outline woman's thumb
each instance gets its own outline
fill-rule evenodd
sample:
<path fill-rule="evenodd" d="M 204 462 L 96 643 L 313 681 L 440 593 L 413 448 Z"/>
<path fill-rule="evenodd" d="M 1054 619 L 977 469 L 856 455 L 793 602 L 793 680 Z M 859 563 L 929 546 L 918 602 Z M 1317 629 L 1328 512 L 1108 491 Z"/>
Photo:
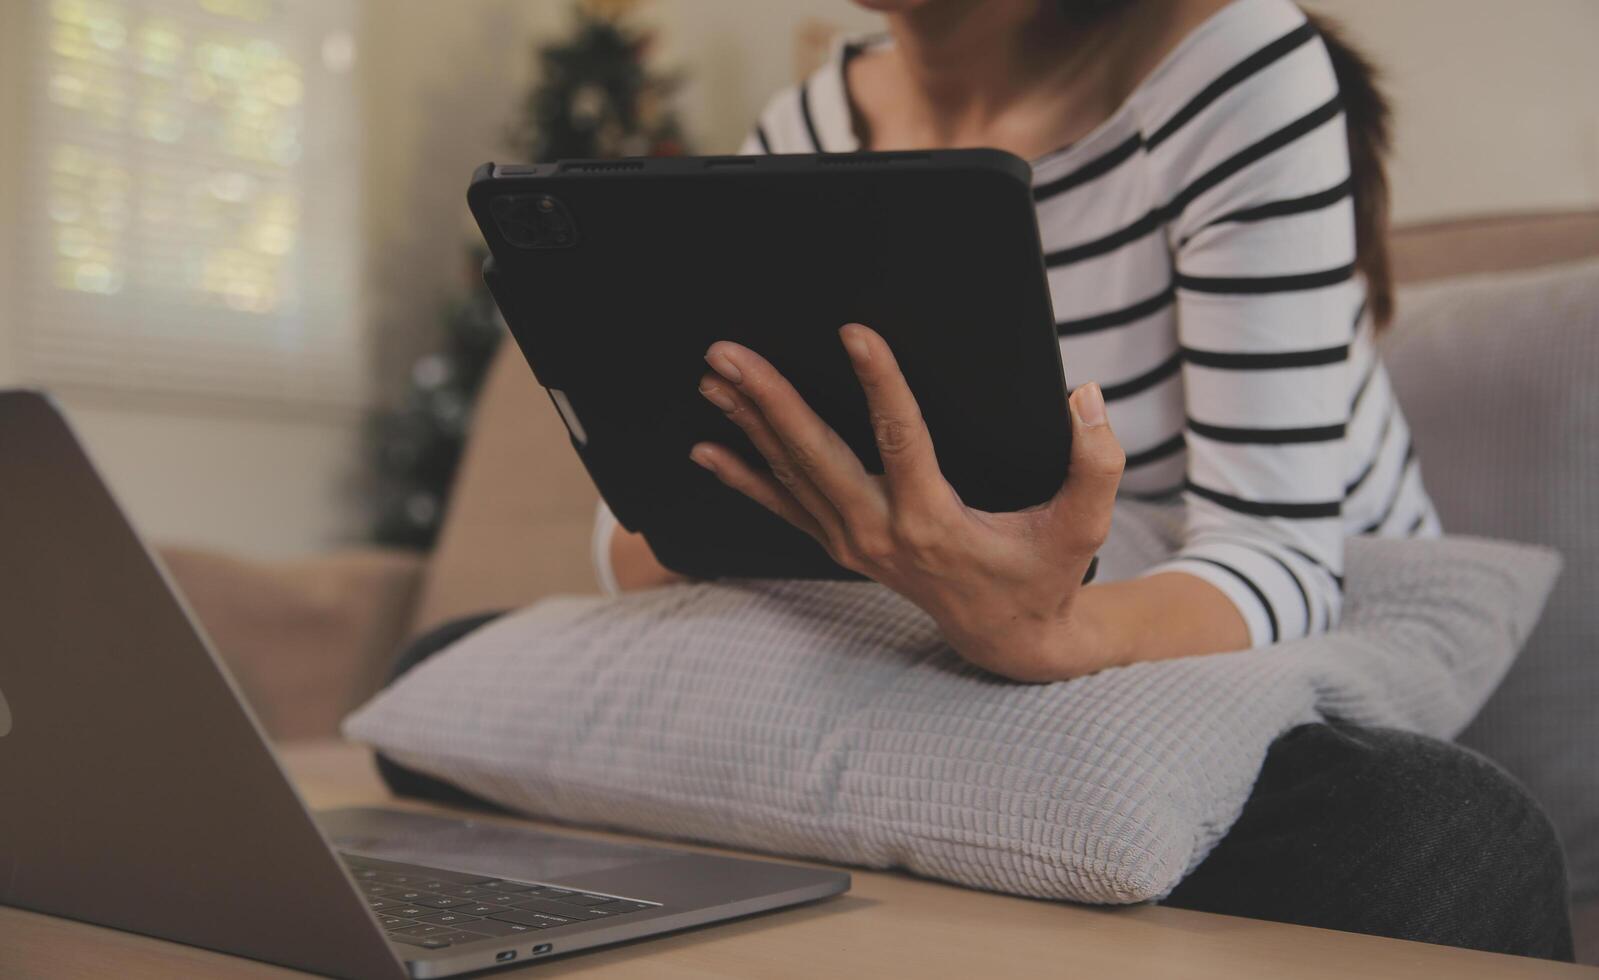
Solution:
<path fill-rule="evenodd" d="M 1098 383 L 1087 383 L 1075 388 L 1070 397 L 1073 442 L 1067 478 L 1052 504 L 1056 525 L 1062 536 L 1075 550 L 1095 550 L 1108 534 L 1115 497 L 1125 465 L 1125 454 L 1108 421 L 1103 394 Z"/>

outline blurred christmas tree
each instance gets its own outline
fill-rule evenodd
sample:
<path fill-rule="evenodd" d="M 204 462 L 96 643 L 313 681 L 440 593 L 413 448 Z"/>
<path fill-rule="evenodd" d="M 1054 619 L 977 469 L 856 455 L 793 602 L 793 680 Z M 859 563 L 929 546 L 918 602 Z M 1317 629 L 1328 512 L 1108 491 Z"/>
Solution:
<path fill-rule="evenodd" d="M 504 335 L 503 322 L 480 276 L 484 252 L 479 244 L 468 251 L 463 293 L 446 305 L 438 348 L 415 361 L 401 405 L 374 418 L 370 433 L 375 477 L 373 539 L 381 544 L 424 549 L 432 546 L 441 525 L 453 479 L 468 434 L 473 404 L 490 363 Z M 511 147 L 524 161 L 678 154 L 684 152 L 680 126 L 667 105 L 679 79 L 648 70 L 645 64 L 650 38 L 628 22 L 637 0 L 586 0 L 575 7 L 576 26 L 569 39 L 537 47 L 538 79 L 525 102 L 524 117 L 511 131 Z"/>
<path fill-rule="evenodd" d="M 529 160 L 679 155 L 684 152 L 680 127 L 666 104 L 680 82 L 676 76 L 650 72 L 645 65 L 651 37 L 627 26 L 626 21 L 637 0 L 590 0 L 579 5 L 577 28 L 570 41 L 544 46 L 538 52 L 539 80 L 525 101 L 523 122 L 512 133 L 513 146 Z"/>

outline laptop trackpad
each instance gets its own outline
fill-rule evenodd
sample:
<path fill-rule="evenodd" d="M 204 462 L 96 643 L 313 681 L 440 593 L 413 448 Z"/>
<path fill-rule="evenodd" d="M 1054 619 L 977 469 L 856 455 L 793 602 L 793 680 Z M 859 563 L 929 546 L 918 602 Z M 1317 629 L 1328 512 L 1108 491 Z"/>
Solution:
<path fill-rule="evenodd" d="M 353 855 L 506 878 L 550 882 L 611 868 L 680 857 L 674 852 L 640 846 L 605 843 L 500 824 L 378 808 L 349 808 L 316 812 L 314 816 L 336 850 Z"/>

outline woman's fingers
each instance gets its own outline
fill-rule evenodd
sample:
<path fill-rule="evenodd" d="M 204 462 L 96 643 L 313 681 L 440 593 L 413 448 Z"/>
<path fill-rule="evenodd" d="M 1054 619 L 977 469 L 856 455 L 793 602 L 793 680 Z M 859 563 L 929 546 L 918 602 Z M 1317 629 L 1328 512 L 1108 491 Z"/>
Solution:
<path fill-rule="evenodd" d="M 906 381 L 888 344 L 879 334 L 862 324 L 847 324 L 839 333 L 866 396 L 872 428 L 892 498 L 901 506 L 937 506 L 954 499 L 940 470 L 933 445 L 918 404 Z"/>
<path fill-rule="evenodd" d="M 698 443 L 690 452 L 690 459 L 710 471 L 727 486 L 744 494 L 811 536 L 826 547 L 827 537 L 820 524 L 777 479 L 768 474 L 759 473 L 735 453 L 722 446 L 710 443 Z"/>
<path fill-rule="evenodd" d="M 1088 383 L 1078 387 L 1070 397 L 1073 442 L 1067 479 L 1051 504 L 1050 516 L 1055 538 L 1071 553 L 1081 555 L 1085 563 L 1103 542 L 1109 531 L 1116 494 L 1125 465 L 1125 454 L 1109 424 L 1102 392 L 1096 383 Z"/>
<path fill-rule="evenodd" d="M 718 374 L 708 373 L 702 379 L 699 391 L 703 396 L 720 410 L 743 431 L 755 448 L 767 462 L 772 477 L 828 535 L 842 534 L 844 524 L 838 510 L 812 482 L 807 473 L 793 462 L 786 447 L 754 403 Z"/>
<path fill-rule="evenodd" d="M 724 341 L 711 345 L 705 360 L 725 383 L 722 391 L 743 397 L 728 416 L 756 441 L 756 446 L 774 467 L 788 466 L 823 495 L 849 527 L 859 529 L 886 517 L 886 504 L 882 492 L 843 440 L 812 410 L 784 376 L 761 356 L 739 345 Z M 756 439 L 757 435 L 775 437 L 781 452 L 775 453 Z M 717 382 L 707 377 L 700 388 L 709 399 Z M 809 503 L 796 491 L 796 497 L 810 509 Z"/>

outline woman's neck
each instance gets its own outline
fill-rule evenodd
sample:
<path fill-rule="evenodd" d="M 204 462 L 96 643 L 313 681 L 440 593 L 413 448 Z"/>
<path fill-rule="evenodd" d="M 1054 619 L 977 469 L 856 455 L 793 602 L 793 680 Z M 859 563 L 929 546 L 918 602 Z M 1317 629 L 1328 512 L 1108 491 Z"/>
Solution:
<path fill-rule="evenodd" d="M 1133 0 L 1089 25 L 1072 22 L 1054 0 L 938 0 L 887 16 L 892 45 L 853 60 L 847 71 L 859 135 L 870 149 L 897 149 L 918 146 L 998 146 L 1030 159 L 1080 138 L 1113 114 L 1165 51 L 1195 22 L 1195 14 L 1224 5 L 1227 0 Z"/>
<path fill-rule="evenodd" d="M 1032 86 L 1036 78 L 1064 62 L 1078 61 L 1082 46 L 1079 38 L 1054 4 L 1037 0 L 944 0 L 888 16 L 888 27 L 900 65 L 914 91 L 940 112 L 958 112 L 1004 104 Z"/>

